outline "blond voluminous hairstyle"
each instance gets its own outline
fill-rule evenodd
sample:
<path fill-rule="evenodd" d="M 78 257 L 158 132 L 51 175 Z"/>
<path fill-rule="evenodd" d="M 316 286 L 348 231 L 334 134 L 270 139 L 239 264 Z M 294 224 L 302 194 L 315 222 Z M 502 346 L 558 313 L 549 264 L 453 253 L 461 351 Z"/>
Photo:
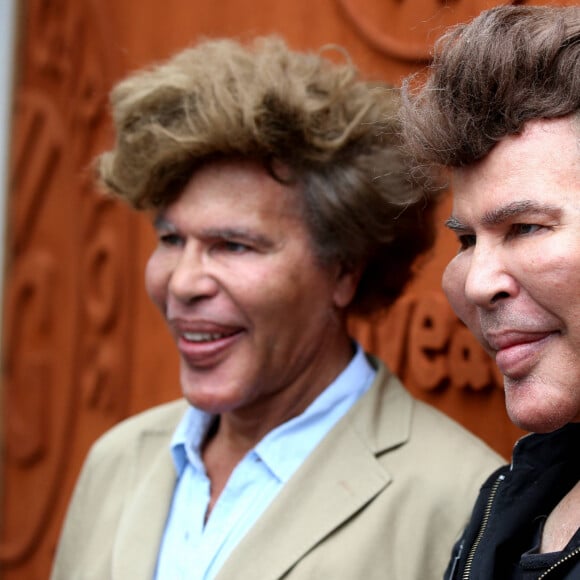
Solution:
<path fill-rule="evenodd" d="M 323 264 L 336 260 L 348 267 L 365 268 L 351 309 L 364 314 L 394 302 L 411 276 L 414 258 L 432 246 L 434 235 L 432 208 L 420 184 L 410 182 L 406 159 L 401 153 L 397 115 L 400 93 L 388 84 L 364 82 L 342 53 L 342 64 L 333 63 L 321 54 L 293 52 L 278 37 L 265 37 L 245 46 L 230 39 L 210 40 L 183 51 L 166 62 L 133 74 L 113 88 L 111 99 L 116 135 L 116 146 L 97 160 L 98 177 L 105 187 L 138 209 L 165 208 L 179 195 L 195 171 L 203 163 L 216 158 L 233 157 L 252 158 L 263 164 L 277 180 L 284 181 L 275 172 L 277 162 L 286 166 L 303 194 L 303 214 L 312 235 L 313 249 Z"/>

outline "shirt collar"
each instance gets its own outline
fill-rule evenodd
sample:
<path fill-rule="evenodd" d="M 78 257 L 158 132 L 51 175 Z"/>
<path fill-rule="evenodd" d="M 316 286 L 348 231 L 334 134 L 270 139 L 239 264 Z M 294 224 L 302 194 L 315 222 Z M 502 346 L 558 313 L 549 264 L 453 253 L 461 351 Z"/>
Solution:
<path fill-rule="evenodd" d="M 326 434 L 359 397 L 370 387 L 376 374 L 375 370 L 368 361 L 361 347 L 357 343 L 355 354 L 348 365 L 328 387 L 318 396 L 302 414 L 289 420 L 271 431 L 256 445 L 255 452 L 281 481 L 285 482 Z"/>
<path fill-rule="evenodd" d="M 370 387 L 375 376 L 376 372 L 367 359 L 361 346 L 355 342 L 355 354 L 347 366 L 339 375 L 310 405 L 303 413 L 279 426 L 266 435 L 251 452 L 256 454 L 280 481 L 286 481 L 321 438 L 311 437 L 320 429 L 320 425 L 350 399 L 355 400 Z M 171 441 L 171 452 L 178 478 L 189 461 L 194 469 L 204 472 L 205 470 L 201 456 L 201 446 L 215 416 L 190 406 L 182 418 L 175 431 Z"/>
<path fill-rule="evenodd" d="M 181 475 L 188 461 L 191 463 L 194 468 L 203 472 L 205 471 L 201 457 L 201 446 L 207 432 L 210 427 L 215 416 L 200 410 L 190 405 L 179 423 L 173 435 L 170 445 L 173 460 L 178 477 Z"/>

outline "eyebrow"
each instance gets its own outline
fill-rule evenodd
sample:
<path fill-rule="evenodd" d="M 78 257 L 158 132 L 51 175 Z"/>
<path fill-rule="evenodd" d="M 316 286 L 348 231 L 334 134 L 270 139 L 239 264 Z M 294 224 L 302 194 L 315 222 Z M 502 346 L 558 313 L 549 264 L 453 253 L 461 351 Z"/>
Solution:
<path fill-rule="evenodd" d="M 521 200 L 504 205 L 484 213 L 481 219 L 481 224 L 485 226 L 496 226 L 513 219 L 515 217 L 536 214 L 551 215 L 553 216 L 560 215 L 561 209 L 557 206 L 550 204 L 545 204 L 530 200 Z M 470 228 L 463 224 L 460 219 L 455 216 L 450 216 L 445 222 L 445 226 L 451 230 L 459 232 L 468 231 Z"/>
<path fill-rule="evenodd" d="M 204 237 L 210 239 L 236 240 L 243 241 L 248 241 L 259 247 L 267 249 L 272 247 L 275 245 L 273 240 L 268 237 L 244 228 L 210 228 L 202 230 L 201 235 Z"/>
<path fill-rule="evenodd" d="M 444 226 L 449 229 L 456 232 L 461 232 L 469 230 L 456 216 L 451 216 L 444 222 Z"/>
<path fill-rule="evenodd" d="M 208 228 L 201 231 L 200 234 L 203 238 L 210 239 L 237 240 L 244 241 L 248 241 L 260 247 L 267 249 L 275 245 L 274 241 L 267 237 L 244 228 Z M 163 231 L 173 232 L 177 231 L 177 227 L 162 214 L 158 214 L 154 219 L 153 224 L 156 230 Z"/>
<path fill-rule="evenodd" d="M 168 220 L 166 218 L 164 214 L 160 213 L 154 216 L 153 225 L 156 230 L 175 230 L 175 226 Z"/>

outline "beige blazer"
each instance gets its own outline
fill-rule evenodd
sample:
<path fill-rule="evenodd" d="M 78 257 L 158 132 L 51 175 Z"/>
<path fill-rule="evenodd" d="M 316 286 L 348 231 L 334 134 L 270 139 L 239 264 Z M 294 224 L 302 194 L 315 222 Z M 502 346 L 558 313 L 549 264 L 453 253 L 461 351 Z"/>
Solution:
<path fill-rule="evenodd" d="M 453 544 L 468 519 L 479 485 L 503 460 L 472 435 L 438 411 L 413 399 L 380 362 L 373 361 L 380 371 L 372 387 L 319 444 L 227 560 L 216 579 L 221 580 L 272 580 L 282 578 L 294 580 L 441 580 Z M 158 551 L 175 483 L 175 474 L 169 450 L 169 440 L 187 405 L 181 401 L 158 407 L 123 422 L 103 436 L 92 449 L 81 474 L 68 513 L 53 569 L 52 580 L 152 580 Z"/>

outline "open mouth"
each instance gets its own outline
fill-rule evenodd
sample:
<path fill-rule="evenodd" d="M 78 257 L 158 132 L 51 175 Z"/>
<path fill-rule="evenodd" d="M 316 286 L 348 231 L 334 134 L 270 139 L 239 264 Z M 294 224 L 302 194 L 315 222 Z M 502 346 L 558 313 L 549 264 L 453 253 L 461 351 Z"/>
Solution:
<path fill-rule="evenodd" d="M 233 351 L 239 343 L 244 333 L 243 328 L 221 332 L 182 331 L 179 335 L 177 345 L 183 360 L 189 365 L 201 368 L 208 368 L 225 360 Z"/>
<path fill-rule="evenodd" d="M 194 343 L 204 343 L 211 342 L 223 339 L 233 335 L 236 332 L 226 333 L 215 333 L 193 332 L 185 332 L 181 335 L 186 341 Z"/>

